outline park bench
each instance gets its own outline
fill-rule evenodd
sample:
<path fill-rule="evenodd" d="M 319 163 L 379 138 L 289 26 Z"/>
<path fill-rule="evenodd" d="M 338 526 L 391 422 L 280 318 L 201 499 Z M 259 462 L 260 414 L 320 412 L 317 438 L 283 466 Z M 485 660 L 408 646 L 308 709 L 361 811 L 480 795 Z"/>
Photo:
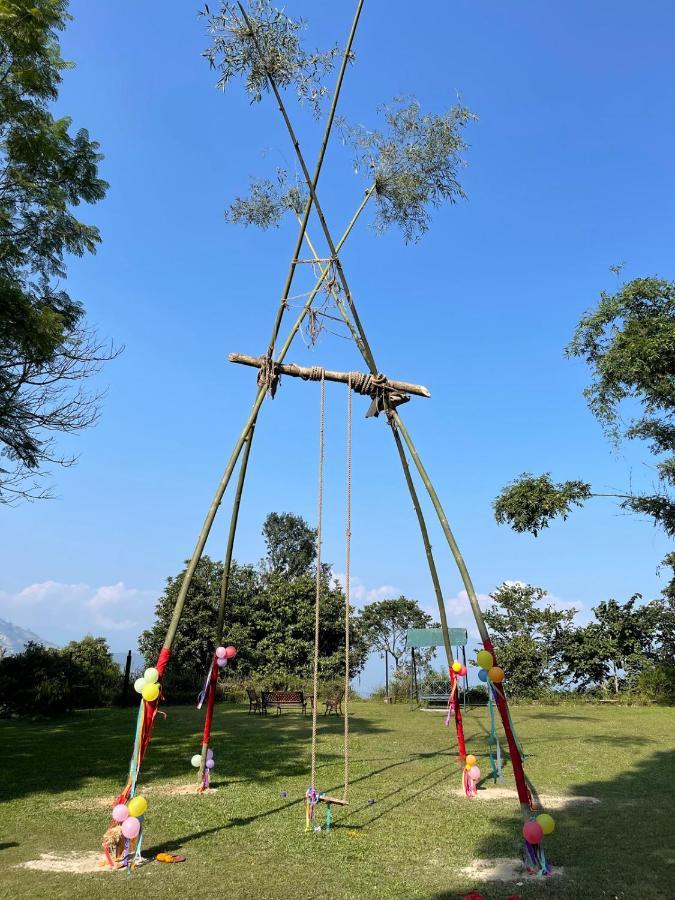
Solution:
<path fill-rule="evenodd" d="M 247 692 L 249 703 L 248 715 L 252 712 L 262 714 L 263 712 L 263 700 L 262 698 L 255 689 L 248 688 Z"/>
<path fill-rule="evenodd" d="M 266 714 L 268 707 L 276 707 L 278 716 L 284 708 L 297 708 L 302 710 L 303 716 L 306 712 L 307 702 L 302 691 L 269 691 L 262 694 L 262 710 Z"/>
<path fill-rule="evenodd" d="M 325 700 L 325 706 L 324 715 L 330 714 L 331 710 L 337 715 L 342 715 L 342 702 L 344 695 L 344 691 L 342 691 L 329 696 Z"/>

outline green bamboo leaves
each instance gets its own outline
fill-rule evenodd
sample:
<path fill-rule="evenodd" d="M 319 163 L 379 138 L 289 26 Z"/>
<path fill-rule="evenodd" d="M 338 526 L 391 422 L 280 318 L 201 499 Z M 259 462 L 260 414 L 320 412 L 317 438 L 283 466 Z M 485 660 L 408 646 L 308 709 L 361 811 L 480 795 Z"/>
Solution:
<path fill-rule="evenodd" d="M 222 2 L 218 13 L 212 15 L 206 6 L 204 13 L 208 21 L 208 30 L 212 37 L 212 45 L 203 53 L 211 66 L 219 72 L 218 87 L 224 89 L 233 78 L 241 77 L 245 78 L 245 88 L 252 102 L 259 102 L 269 89 L 268 77 L 272 77 L 279 88 L 295 87 L 299 101 L 308 105 L 316 118 L 320 115 L 321 102 L 328 90 L 322 80 L 332 69 L 339 50 L 336 46 L 326 51 L 307 52 L 302 46 L 300 36 L 307 26 L 302 19 L 292 19 L 281 10 L 274 8 L 268 0 L 252 0 L 247 12 L 250 28 L 236 3 Z M 251 38 L 251 27 L 254 32 L 260 53 Z"/>

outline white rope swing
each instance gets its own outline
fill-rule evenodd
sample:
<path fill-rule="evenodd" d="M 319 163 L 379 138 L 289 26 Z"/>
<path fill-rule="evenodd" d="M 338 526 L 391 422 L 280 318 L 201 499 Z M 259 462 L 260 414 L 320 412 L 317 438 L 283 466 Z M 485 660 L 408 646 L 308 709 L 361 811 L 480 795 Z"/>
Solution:
<path fill-rule="evenodd" d="M 322 582 L 322 570 L 321 559 L 323 527 L 323 474 L 325 450 L 325 379 L 321 374 L 318 481 L 316 557 L 316 577 L 312 717 L 311 756 L 311 767 L 310 786 L 306 796 L 306 831 L 312 830 L 314 807 L 318 801 L 326 803 L 326 831 L 330 830 L 330 804 L 347 805 L 349 786 L 349 703 L 350 681 L 350 581 L 351 559 L 351 462 L 352 440 L 352 382 L 351 373 L 347 384 L 346 487 L 346 525 L 345 534 L 346 544 L 345 567 L 345 611 L 344 620 L 345 642 L 344 727 L 344 770 L 342 798 L 329 797 L 316 791 L 317 723 L 320 641 L 320 606 Z"/>

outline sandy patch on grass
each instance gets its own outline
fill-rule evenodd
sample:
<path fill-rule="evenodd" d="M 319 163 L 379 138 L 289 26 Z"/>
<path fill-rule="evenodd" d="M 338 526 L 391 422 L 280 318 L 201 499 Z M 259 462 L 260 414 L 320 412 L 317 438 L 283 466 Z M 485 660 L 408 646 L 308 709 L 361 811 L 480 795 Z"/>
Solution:
<path fill-rule="evenodd" d="M 57 808 L 80 811 L 95 808 L 108 808 L 113 809 L 115 798 L 111 796 L 105 797 L 77 797 L 56 802 Z M 143 787 L 137 792 L 146 796 L 154 796 L 161 795 L 168 796 L 191 795 L 200 796 L 196 783 L 175 783 L 164 785 Z M 210 788 L 205 794 L 217 792 L 218 788 Z"/>
<path fill-rule="evenodd" d="M 534 878 L 528 872 L 522 860 L 515 858 L 496 858 L 494 859 L 476 859 L 468 866 L 461 869 L 461 874 L 468 878 L 483 881 L 496 881 L 513 882 Z M 552 867 L 552 876 L 559 876 L 563 874 L 563 869 L 558 867 Z"/>
<path fill-rule="evenodd" d="M 108 808 L 112 810 L 114 803 L 114 798 L 104 797 L 84 797 L 82 798 L 74 798 L 58 802 L 56 805 L 61 809 L 76 810 L 80 811 L 95 808 Z"/>
<path fill-rule="evenodd" d="M 590 796 L 553 795 L 541 794 L 537 808 L 546 809 L 562 809 L 576 805 L 592 805 L 600 803 L 600 799 Z M 476 799 L 483 801 L 494 801 L 513 800 L 518 802 L 518 795 L 516 790 L 502 787 L 492 787 L 485 789 L 477 790 Z M 464 789 L 459 789 L 454 792 L 459 797 L 465 797 Z"/>
<path fill-rule="evenodd" d="M 25 868 L 47 872 L 80 874 L 111 871 L 110 867 L 106 864 L 102 866 L 101 862 L 105 863 L 105 858 L 101 852 L 78 851 L 63 853 L 42 853 L 38 859 L 20 863 L 17 867 Z"/>

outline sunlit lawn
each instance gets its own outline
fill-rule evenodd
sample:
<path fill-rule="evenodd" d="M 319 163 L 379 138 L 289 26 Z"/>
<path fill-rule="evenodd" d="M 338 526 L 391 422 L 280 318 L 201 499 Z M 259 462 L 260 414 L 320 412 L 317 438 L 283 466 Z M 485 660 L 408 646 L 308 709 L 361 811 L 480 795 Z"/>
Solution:
<path fill-rule="evenodd" d="M 221 706 L 215 718 L 216 791 L 204 796 L 172 794 L 160 789 L 195 782 L 189 759 L 198 748 L 201 717 L 192 707 L 168 707 L 166 721 L 159 718 L 141 780 L 149 800 L 144 855 L 181 850 L 189 859 L 181 865 L 148 864 L 133 875 L 104 871 L 88 875 L 39 872 L 17 866 L 44 853 L 95 850 L 109 817 L 96 798 L 113 798 L 124 780 L 135 710 L 103 710 L 74 714 L 53 722 L 0 721 L 1 794 L 0 819 L 0 896 L 6 897 L 282 898 L 291 897 L 455 897 L 478 887 L 487 898 L 523 897 L 586 898 L 675 898 L 675 843 L 672 832 L 675 801 L 675 710 L 596 706 L 517 706 L 513 714 L 527 754 L 527 772 L 541 794 L 591 795 L 602 802 L 555 811 L 557 830 L 546 842 L 552 862 L 565 868 L 562 878 L 483 885 L 459 872 L 476 858 L 515 857 L 519 852 L 519 809 L 515 800 L 469 801 L 456 794 L 461 782 L 451 735 L 441 716 L 373 702 L 353 704 L 350 806 L 336 811 L 332 833 L 304 834 L 303 796 L 308 782 L 310 719 L 290 712 L 260 720 L 233 706 Z M 319 789 L 338 792 L 342 777 L 342 721 L 320 719 Z M 467 744 L 487 772 L 487 716 L 482 708 L 466 714 Z M 514 786 L 506 760 L 507 785 Z"/>

